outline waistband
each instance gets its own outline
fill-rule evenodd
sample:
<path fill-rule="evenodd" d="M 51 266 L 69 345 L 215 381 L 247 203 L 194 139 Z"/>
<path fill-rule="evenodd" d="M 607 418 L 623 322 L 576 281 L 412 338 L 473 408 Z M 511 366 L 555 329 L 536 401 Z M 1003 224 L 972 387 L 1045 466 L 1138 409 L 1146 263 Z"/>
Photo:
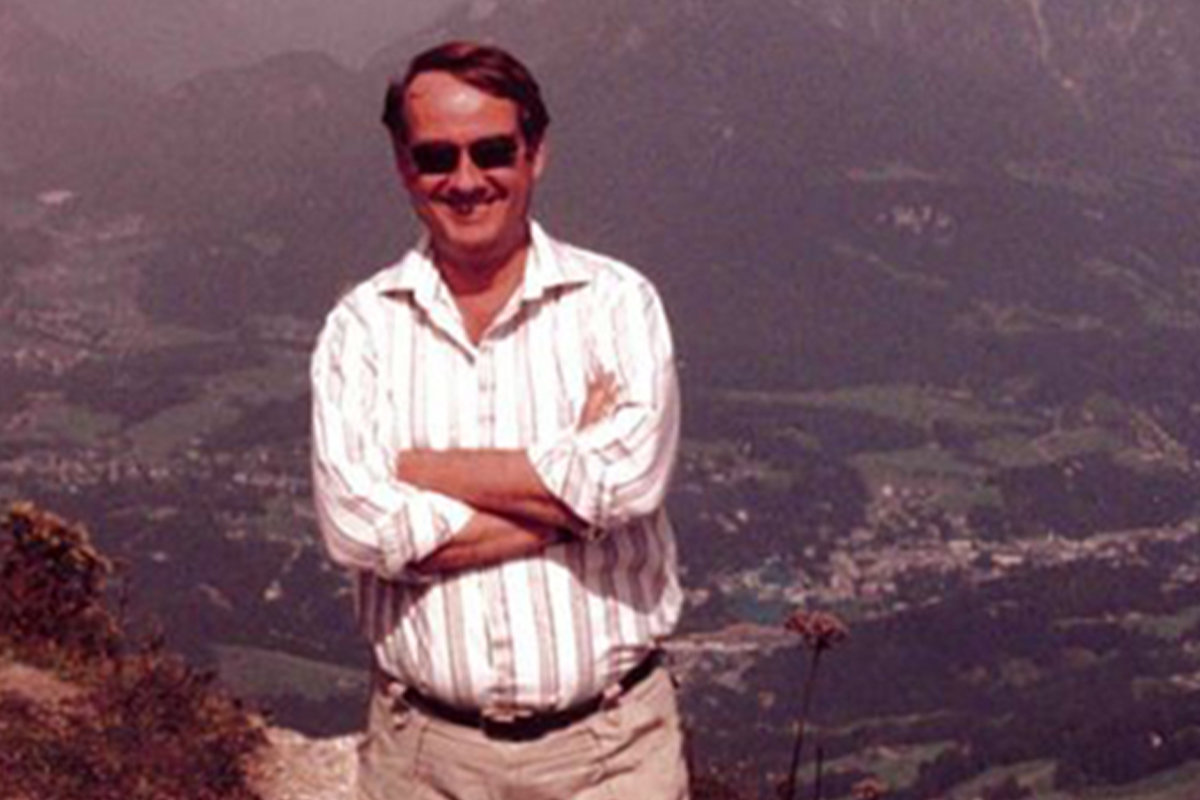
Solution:
<path fill-rule="evenodd" d="M 644 681 L 663 663 L 664 655 L 662 650 L 656 648 L 619 679 L 613 691 L 606 692 L 561 710 L 521 713 L 511 718 L 499 718 L 474 709 L 458 708 L 409 687 L 403 691 L 402 700 L 424 714 L 446 722 L 479 730 L 489 738 L 507 741 L 530 741 L 583 720 L 609 703 L 614 702 Z"/>

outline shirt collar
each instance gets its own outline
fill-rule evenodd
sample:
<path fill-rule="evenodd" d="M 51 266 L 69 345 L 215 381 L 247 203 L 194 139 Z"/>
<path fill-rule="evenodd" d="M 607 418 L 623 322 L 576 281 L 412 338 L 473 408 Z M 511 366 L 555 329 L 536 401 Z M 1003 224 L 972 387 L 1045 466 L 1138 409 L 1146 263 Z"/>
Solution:
<path fill-rule="evenodd" d="M 580 263 L 563 252 L 562 245 L 549 236 L 536 221 L 530 221 L 531 242 L 519 295 L 523 302 L 535 302 L 554 290 L 589 283 L 592 276 Z M 379 287 L 381 294 L 411 294 L 420 304 L 430 307 L 441 298 L 449 299 L 449 291 L 433 261 L 429 233 L 425 233 L 403 259 L 381 275 Z"/>

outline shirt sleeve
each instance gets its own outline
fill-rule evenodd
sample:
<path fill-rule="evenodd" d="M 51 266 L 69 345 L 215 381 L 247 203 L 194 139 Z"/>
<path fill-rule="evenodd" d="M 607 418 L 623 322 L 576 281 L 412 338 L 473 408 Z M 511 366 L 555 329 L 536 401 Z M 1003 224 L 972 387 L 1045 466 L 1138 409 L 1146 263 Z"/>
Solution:
<path fill-rule="evenodd" d="M 320 532 L 331 559 L 344 566 L 374 573 L 385 579 L 424 581 L 410 567 L 439 548 L 469 521 L 474 512 L 470 506 L 447 496 L 419 489 L 394 477 L 394 454 L 387 451 L 376 434 L 380 416 L 398 410 L 378 407 L 385 393 L 379 391 L 380 368 L 370 331 L 350 298 L 332 312 L 318 340 L 311 367 L 313 403 L 313 468 L 314 498 Z"/>
<path fill-rule="evenodd" d="M 606 371 L 614 376 L 619 387 L 616 407 L 610 415 L 583 430 L 567 430 L 552 441 L 530 447 L 526 453 L 546 488 L 590 526 L 581 535 L 593 539 L 638 518 L 656 513 L 663 505 L 676 458 L 680 432 L 680 401 L 671 337 L 662 304 L 652 286 L 643 279 L 608 295 L 602 313 L 590 315 L 589 347 L 592 372 Z"/>

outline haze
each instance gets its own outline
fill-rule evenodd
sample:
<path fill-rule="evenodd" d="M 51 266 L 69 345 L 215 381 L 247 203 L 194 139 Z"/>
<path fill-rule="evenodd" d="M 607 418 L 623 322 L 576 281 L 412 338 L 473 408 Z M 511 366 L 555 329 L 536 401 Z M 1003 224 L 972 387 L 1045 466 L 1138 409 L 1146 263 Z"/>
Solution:
<path fill-rule="evenodd" d="M 344 577 L 322 554 L 312 525 L 306 363 L 319 322 L 344 288 L 399 256 L 414 231 L 378 110 L 385 79 L 423 46 L 448 36 L 499 41 L 530 62 L 550 100 L 552 153 L 536 212 L 550 232 L 635 264 L 660 287 L 681 355 L 686 440 L 671 503 L 689 590 L 683 634 L 672 641 L 699 757 L 765 771 L 785 766 L 801 665 L 778 623 L 795 606 L 838 611 L 853 625 L 851 643 L 832 657 L 815 711 L 830 764 L 829 798 L 845 797 L 858 769 L 895 775 L 894 797 L 1104 797 L 1141 800 L 1200 796 L 1200 403 L 1200 4 L 1192 0 L 522 0 L 495 3 L 267 2 L 0 0 L 0 449 L 0 499 L 26 498 L 89 525 L 104 548 L 132 564 L 138 607 L 166 621 L 171 643 L 218 666 L 223 679 L 306 730 L 344 730 L 360 723 L 361 640 L 350 624 Z"/>
<path fill-rule="evenodd" d="M 282 52 L 304 50 L 326 52 L 348 66 L 359 66 L 375 51 L 398 38 L 425 27 L 452 8 L 470 0 L 215 0 L 18 0 L 39 24 L 123 73 L 162 88 L 210 69 L 249 64 Z"/>

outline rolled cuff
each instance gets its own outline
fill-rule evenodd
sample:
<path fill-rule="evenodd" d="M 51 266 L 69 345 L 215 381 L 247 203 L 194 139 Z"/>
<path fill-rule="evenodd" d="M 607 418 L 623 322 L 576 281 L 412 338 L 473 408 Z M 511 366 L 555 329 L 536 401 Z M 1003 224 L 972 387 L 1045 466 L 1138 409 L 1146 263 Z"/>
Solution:
<path fill-rule="evenodd" d="M 531 445 L 526 451 L 529 461 L 546 489 L 568 507 L 575 515 L 586 523 L 586 527 L 576 534 L 585 540 L 601 539 L 607 526 L 608 506 L 607 497 L 608 493 L 602 470 L 593 463 L 595 456 L 589 458 L 586 448 L 579 440 L 580 434 L 572 432 L 548 443 Z"/>
<path fill-rule="evenodd" d="M 428 578 L 412 569 L 412 565 L 429 556 L 454 537 L 468 522 L 475 512 L 470 506 L 449 496 L 430 491 L 420 491 L 421 502 L 408 502 L 396 516 L 388 518 L 386 528 L 379 531 L 378 539 L 383 560 L 384 574 L 393 576 L 406 582 L 428 583 Z"/>

